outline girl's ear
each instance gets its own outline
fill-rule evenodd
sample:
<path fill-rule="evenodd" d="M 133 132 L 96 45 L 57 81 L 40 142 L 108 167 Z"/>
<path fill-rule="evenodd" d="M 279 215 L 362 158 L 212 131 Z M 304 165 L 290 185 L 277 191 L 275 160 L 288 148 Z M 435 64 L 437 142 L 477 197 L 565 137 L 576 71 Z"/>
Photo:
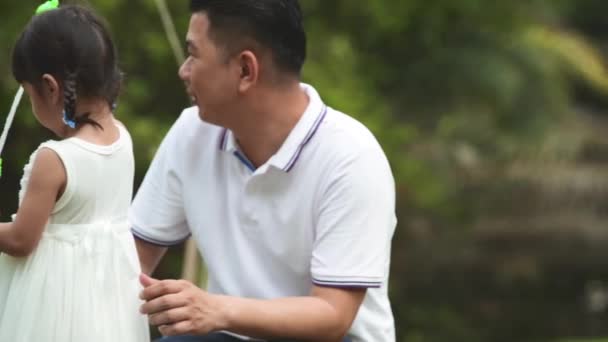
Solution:
<path fill-rule="evenodd" d="M 43 94 L 50 99 L 52 103 L 58 103 L 63 102 L 63 95 L 61 91 L 61 88 L 57 80 L 52 75 L 48 74 L 44 74 L 42 77 L 42 82 Z"/>

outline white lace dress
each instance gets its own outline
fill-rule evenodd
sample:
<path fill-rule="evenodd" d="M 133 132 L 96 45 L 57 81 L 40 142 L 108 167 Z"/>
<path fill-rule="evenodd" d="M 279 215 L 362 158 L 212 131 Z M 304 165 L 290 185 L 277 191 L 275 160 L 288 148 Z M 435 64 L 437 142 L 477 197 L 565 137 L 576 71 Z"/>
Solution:
<path fill-rule="evenodd" d="M 138 312 L 141 302 L 138 297 L 141 287 L 138 281 L 140 269 L 133 238 L 126 217 L 132 194 L 133 166 L 132 144 L 127 131 L 121 127 L 121 138 L 111 146 L 94 145 L 75 138 L 44 143 L 38 148 L 50 148 L 60 156 L 66 170 L 68 181 L 63 195 L 57 202 L 37 248 L 29 257 L 15 258 L 4 254 L 0 256 L 0 341 L 23 342 L 43 341 L 48 342 L 146 342 L 150 340 L 147 318 Z M 28 182 L 35 151 L 24 170 L 19 197 L 21 202 Z"/>

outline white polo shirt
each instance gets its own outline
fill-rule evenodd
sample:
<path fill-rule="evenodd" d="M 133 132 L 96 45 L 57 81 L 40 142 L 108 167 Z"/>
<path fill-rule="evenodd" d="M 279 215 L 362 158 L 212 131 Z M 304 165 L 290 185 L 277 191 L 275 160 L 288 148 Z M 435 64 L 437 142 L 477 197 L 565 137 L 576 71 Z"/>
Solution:
<path fill-rule="evenodd" d="M 307 109 L 278 152 L 256 170 L 240 150 L 231 131 L 202 122 L 195 107 L 185 110 L 164 139 L 136 196 L 130 214 L 134 234 L 142 240 L 165 246 L 177 244 L 192 235 L 202 254 L 208 270 L 208 292 L 262 299 L 309 295 L 312 285 L 350 288 L 357 287 L 368 288 L 366 296 L 349 333 L 354 342 L 391 342 L 395 340 L 393 317 L 387 293 L 391 243 L 396 223 L 395 212 L 395 186 L 389 164 L 377 140 L 363 125 L 350 117 L 326 106 L 312 87 L 302 84 L 311 101 Z"/>

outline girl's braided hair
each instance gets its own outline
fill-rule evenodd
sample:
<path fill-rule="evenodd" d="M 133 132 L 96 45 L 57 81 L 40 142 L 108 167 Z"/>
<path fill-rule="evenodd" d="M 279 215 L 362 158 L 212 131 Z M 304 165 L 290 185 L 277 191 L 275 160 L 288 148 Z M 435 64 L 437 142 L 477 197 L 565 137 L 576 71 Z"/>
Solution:
<path fill-rule="evenodd" d="M 91 98 L 102 98 L 113 108 L 119 95 L 122 82 L 122 73 L 118 66 L 117 52 L 104 22 L 89 9 L 79 6 L 68 5 L 36 16 L 29 23 L 18 39 L 13 51 L 12 62 L 13 75 L 18 82 L 27 82 L 33 85 L 35 89 L 40 90 L 43 74 L 50 74 L 60 82 L 63 88 L 65 119 L 76 124 L 91 124 L 101 128 L 97 122 L 89 118 L 89 113 L 76 113 L 76 105 L 78 97 Z"/>

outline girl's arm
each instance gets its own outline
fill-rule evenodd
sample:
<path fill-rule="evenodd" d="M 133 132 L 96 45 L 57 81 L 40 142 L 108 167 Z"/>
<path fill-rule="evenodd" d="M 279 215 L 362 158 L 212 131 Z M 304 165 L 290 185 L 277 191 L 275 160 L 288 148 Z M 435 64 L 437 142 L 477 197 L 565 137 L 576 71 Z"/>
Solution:
<path fill-rule="evenodd" d="M 62 195 L 67 179 L 66 172 L 59 156 L 54 151 L 42 147 L 37 153 L 25 195 L 17 213 L 15 221 L 11 223 L 0 223 L 0 251 L 15 257 L 24 257 L 29 255 L 36 247 L 41 237 L 57 199 Z"/>

